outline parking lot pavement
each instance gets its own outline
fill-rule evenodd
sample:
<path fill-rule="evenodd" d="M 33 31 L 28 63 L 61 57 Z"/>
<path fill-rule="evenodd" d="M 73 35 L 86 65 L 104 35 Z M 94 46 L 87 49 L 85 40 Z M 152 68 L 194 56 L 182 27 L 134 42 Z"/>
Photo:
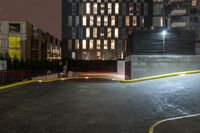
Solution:
<path fill-rule="evenodd" d="M 200 131 L 200 114 L 195 115 L 197 116 L 192 116 L 177 118 L 175 118 L 162 122 L 155 127 L 153 133 L 199 133 Z"/>
<path fill-rule="evenodd" d="M 61 81 L 49 83 L 34 83 L 16 87 L 14 88 L 0 91 L 0 133 L 147 133 L 151 125 L 158 121 L 163 119 L 199 113 L 200 111 L 200 103 L 199 105 L 200 97 L 200 82 L 199 84 L 200 75 L 196 74 L 197 75 L 189 75 L 181 77 L 176 77 L 149 81 L 134 83 L 124 84 L 112 81 L 88 79 L 89 80 L 77 80 Z"/>

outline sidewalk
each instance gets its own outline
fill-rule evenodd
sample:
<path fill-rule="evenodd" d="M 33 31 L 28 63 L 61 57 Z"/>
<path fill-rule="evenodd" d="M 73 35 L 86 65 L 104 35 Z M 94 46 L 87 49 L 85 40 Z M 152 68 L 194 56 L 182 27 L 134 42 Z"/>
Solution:
<path fill-rule="evenodd" d="M 87 77 L 96 78 L 94 77 L 103 78 L 111 78 L 119 80 L 124 80 L 125 79 L 124 75 L 121 75 L 117 73 L 111 72 L 112 73 L 107 72 L 109 73 L 94 72 L 83 72 L 81 73 L 77 73 L 75 74 L 79 76 L 77 77 Z"/>
<path fill-rule="evenodd" d="M 52 74 L 39 76 L 37 77 L 33 77 L 32 80 L 51 80 L 57 78 L 58 78 L 58 73 L 54 74 Z"/>
<path fill-rule="evenodd" d="M 162 122 L 155 127 L 153 133 L 200 133 L 200 113 L 198 116 L 182 118 L 175 119 L 177 118 L 173 119 L 175 120 L 170 120 L 163 122 Z"/>

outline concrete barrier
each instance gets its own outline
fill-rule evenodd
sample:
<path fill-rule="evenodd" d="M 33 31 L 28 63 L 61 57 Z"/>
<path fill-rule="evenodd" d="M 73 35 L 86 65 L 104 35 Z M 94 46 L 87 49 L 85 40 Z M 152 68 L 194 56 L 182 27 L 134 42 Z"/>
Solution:
<path fill-rule="evenodd" d="M 126 79 L 134 79 L 139 78 L 165 74 L 179 72 L 186 71 L 199 70 L 200 68 L 200 55 L 132 55 L 126 58 L 126 76 L 127 74 Z"/>

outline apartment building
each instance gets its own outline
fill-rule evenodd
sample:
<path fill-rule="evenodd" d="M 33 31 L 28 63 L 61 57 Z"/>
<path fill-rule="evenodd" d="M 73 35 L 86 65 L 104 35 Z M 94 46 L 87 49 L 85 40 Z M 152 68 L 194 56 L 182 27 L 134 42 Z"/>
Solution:
<path fill-rule="evenodd" d="M 198 44 L 200 35 L 199 32 L 199 9 L 200 3 L 196 0 L 62 0 L 62 46 L 63 50 L 62 52 L 64 58 L 80 60 L 104 60 L 123 59 L 126 57 L 129 47 L 127 43 L 127 39 L 130 33 L 136 30 L 163 30 L 168 29 L 173 30 L 192 30 L 196 32 L 196 49 L 198 49 Z"/>
<path fill-rule="evenodd" d="M 11 59 L 15 58 L 19 60 L 23 59 L 24 61 L 29 60 L 35 61 L 36 60 L 56 60 L 54 59 L 60 60 L 61 58 L 61 52 L 60 41 L 48 33 L 33 25 L 28 22 L 24 21 L 0 21 L 0 53 L 6 56 L 8 55 Z"/>
<path fill-rule="evenodd" d="M 64 58 L 74 59 L 81 60 L 103 60 L 124 59 L 126 55 L 127 47 L 127 38 L 130 31 L 136 28 L 152 28 L 152 19 L 151 15 L 152 9 L 151 10 L 152 3 L 148 0 L 114 0 L 62 0 L 62 8 L 62 40 L 63 54 Z"/>

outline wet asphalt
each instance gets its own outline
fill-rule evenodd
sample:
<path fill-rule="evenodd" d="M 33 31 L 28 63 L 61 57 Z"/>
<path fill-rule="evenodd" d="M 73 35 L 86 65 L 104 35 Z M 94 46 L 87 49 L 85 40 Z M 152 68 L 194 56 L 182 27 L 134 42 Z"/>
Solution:
<path fill-rule="evenodd" d="M 155 80 L 136 83 L 131 83 L 125 84 L 103 80 L 79 80 L 61 81 L 49 83 L 34 83 L 0 91 L 0 133 L 147 133 L 151 125 L 160 120 L 168 118 L 193 114 L 200 113 L 200 74 L 192 75 Z"/>

